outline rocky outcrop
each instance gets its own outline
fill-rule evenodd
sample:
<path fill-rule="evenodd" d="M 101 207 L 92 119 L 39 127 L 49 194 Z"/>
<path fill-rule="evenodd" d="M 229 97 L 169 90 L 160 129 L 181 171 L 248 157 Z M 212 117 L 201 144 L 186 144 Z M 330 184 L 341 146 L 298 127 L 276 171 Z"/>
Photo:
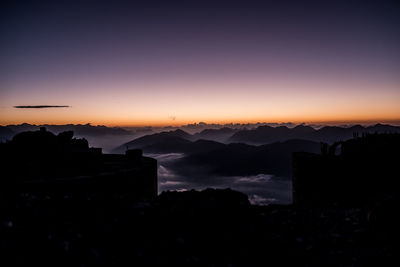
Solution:
<path fill-rule="evenodd" d="M 87 140 L 74 138 L 72 131 L 63 132 L 56 135 L 42 128 L 38 131 L 31 131 L 19 133 L 9 142 L 0 144 L 0 159 L 4 166 L 1 171 L 0 191 L 33 192 L 51 192 L 55 191 L 64 192 L 92 192 L 129 193 L 138 199 L 155 197 L 157 193 L 157 162 L 154 158 L 142 157 L 142 150 L 128 150 L 126 155 L 103 154 L 101 148 L 90 148 Z"/>
<path fill-rule="evenodd" d="M 331 205 L 341 205 L 357 207 L 369 206 L 386 197 L 396 195 L 400 193 L 400 174 L 398 171 L 398 162 L 400 162 L 400 134 L 365 134 L 360 137 L 356 137 L 345 142 L 335 143 L 331 146 L 322 143 L 321 150 L 321 154 L 305 153 L 293 153 L 293 200 L 296 205 L 318 205 L 322 206 Z M 337 152 L 340 148 L 341 152 Z"/>

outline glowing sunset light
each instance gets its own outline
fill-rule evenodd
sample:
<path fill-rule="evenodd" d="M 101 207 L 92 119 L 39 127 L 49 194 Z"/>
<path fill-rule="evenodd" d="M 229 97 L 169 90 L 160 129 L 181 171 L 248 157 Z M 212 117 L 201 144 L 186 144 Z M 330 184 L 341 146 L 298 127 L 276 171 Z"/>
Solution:
<path fill-rule="evenodd" d="M 398 5 L 366 5 L 334 3 L 309 5 L 304 11 L 302 5 L 293 3 L 255 3 L 248 5 L 239 2 L 228 5 L 192 3 L 187 5 L 114 4 L 100 2 L 94 10 L 90 4 L 83 2 L 70 5 L 62 3 L 57 7 L 43 3 L 33 4 L 15 3 L 4 8 L 1 15 L 5 23 L 4 40 L 1 44 L 2 60 L 0 66 L 0 124 L 32 123 L 41 124 L 85 123 L 128 126 L 141 125 L 179 125 L 201 121 L 222 123 L 273 122 L 319 122 L 323 123 L 360 122 L 386 122 L 395 123 L 400 121 L 400 90 L 399 19 L 396 13 Z M 17 109 L 13 106 L 39 106 L 44 105 L 69 106 L 63 109 Z M 282 9 L 288 12 L 276 14 Z"/>

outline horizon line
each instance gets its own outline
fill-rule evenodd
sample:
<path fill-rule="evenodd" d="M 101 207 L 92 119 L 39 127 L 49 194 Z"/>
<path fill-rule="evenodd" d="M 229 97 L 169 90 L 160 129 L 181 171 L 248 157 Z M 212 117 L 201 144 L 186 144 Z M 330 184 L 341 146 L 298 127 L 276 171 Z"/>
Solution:
<path fill-rule="evenodd" d="M 65 125 L 88 125 L 95 126 L 118 127 L 122 128 L 137 127 L 160 127 L 164 128 L 169 127 L 179 128 L 191 125 L 218 125 L 222 126 L 233 125 L 243 125 L 272 124 L 276 124 L 280 125 L 284 124 L 301 125 L 320 125 L 329 126 L 352 125 L 365 125 L 388 124 L 393 125 L 400 126 L 400 119 L 398 120 L 356 120 L 352 121 L 348 120 L 328 121 L 321 121 L 299 122 L 292 121 L 282 122 L 208 122 L 202 121 L 180 124 L 120 124 L 98 123 L 93 123 L 89 122 L 85 123 L 75 123 L 71 122 L 67 123 L 38 123 L 28 122 L 16 123 L 0 124 L 1 126 L 5 127 L 13 125 L 21 125 L 26 124 L 38 126 L 45 125 L 56 125 L 60 126 Z"/>

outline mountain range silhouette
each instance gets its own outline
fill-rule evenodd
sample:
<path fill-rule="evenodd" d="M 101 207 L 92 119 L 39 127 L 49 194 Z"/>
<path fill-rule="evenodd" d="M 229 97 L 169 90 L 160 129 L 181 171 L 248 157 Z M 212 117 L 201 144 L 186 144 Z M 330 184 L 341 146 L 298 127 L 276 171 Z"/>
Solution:
<path fill-rule="evenodd" d="M 303 139 L 321 142 L 333 143 L 340 140 L 344 141 L 352 138 L 354 133 L 400 133 L 400 127 L 396 126 L 380 124 L 377 124 L 372 126 L 364 127 L 360 125 L 355 125 L 350 127 L 326 126 L 319 129 L 315 129 L 309 126 L 299 125 L 293 128 L 289 128 L 285 126 L 274 127 L 268 126 L 260 126 L 255 129 L 238 131 L 231 136 L 228 140 L 228 142 L 240 142 L 252 144 L 264 144 L 292 139 Z"/>
<path fill-rule="evenodd" d="M 246 129 L 242 130 L 225 127 L 218 129 L 206 129 L 198 133 L 190 134 L 180 129 L 151 134 L 137 138 L 114 149 L 114 152 L 122 153 L 127 146 L 131 148 L 142 148 L 146 152 L 155 152 L 157 145 L 162 143 L 169 144 L 175 143 L 178 148 L 182 144 L 189 144 L 183 140 L 194 141 L 202 139 L 215 141 L 223 143 L 242 143 L 254 145 L 262 145 L 277 142 L 281 142 L 293 139 L 302 139 L 311 141 L 332 143 L 340 140 L 344 141 L 352 138 L 355 133 L 361 134 L 364 133 L 400 133 L 400 127 L 396 126 L 380 124 L 366 127 L 359 125 L 355 125 L 350 127 L 326 126 L 319 129 L 315 129 L 311 126 L 301 125 L 291 128 L 284 126 L 273 127 L 269 126 L 260 126 L 254 129 Z M 152 146 L 151 151 L 146 151 L 146 147 Z M 179 148 L 176 152 L 181 152 Z"/>

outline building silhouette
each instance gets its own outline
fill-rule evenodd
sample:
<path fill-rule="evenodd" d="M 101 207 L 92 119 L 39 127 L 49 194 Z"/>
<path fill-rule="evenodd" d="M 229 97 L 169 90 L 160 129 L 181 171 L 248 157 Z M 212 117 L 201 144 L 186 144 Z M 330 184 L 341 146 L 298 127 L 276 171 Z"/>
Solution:
<path fill-rule="evenodd" d="M 323 143 L 321 145 L 321 154 L 298 152 L 293 154 L 293 200 L 294 204 L 299 206 L 303 205 L 320 206 L 333 205 L 356 206 L 367 206 L 380 200 L 396 196 L 399 192 L 400 174 L 399 170 L 400 154 L 400 134 L 363 134 L 361 137 L 355 134 L 353 139 L 343 142 L 334 143 L 331 147 Z"/>
<path fill-rule="evenodd" d="M 0 159 L 3 165 L 0 183 L 2 190 L 35 191 L 42 191 L 55 192 L 59 191 L 78 192 L 128 193 L 136 198 L 151 198 L 157 196 L 157 162 L 154 158 L 143 157 L 141 150 L 128 150 L 125 155 L 115 154 L 103 154 L 101 148 L 89 147 L 87 139 L 73 138 L 73 131 L 63 132 L 57 135 L 53 134 L 43 127 L 38 131 L 23 132 L 14 136 L 12 140 L 5 143 L 0 143 Z"/>

